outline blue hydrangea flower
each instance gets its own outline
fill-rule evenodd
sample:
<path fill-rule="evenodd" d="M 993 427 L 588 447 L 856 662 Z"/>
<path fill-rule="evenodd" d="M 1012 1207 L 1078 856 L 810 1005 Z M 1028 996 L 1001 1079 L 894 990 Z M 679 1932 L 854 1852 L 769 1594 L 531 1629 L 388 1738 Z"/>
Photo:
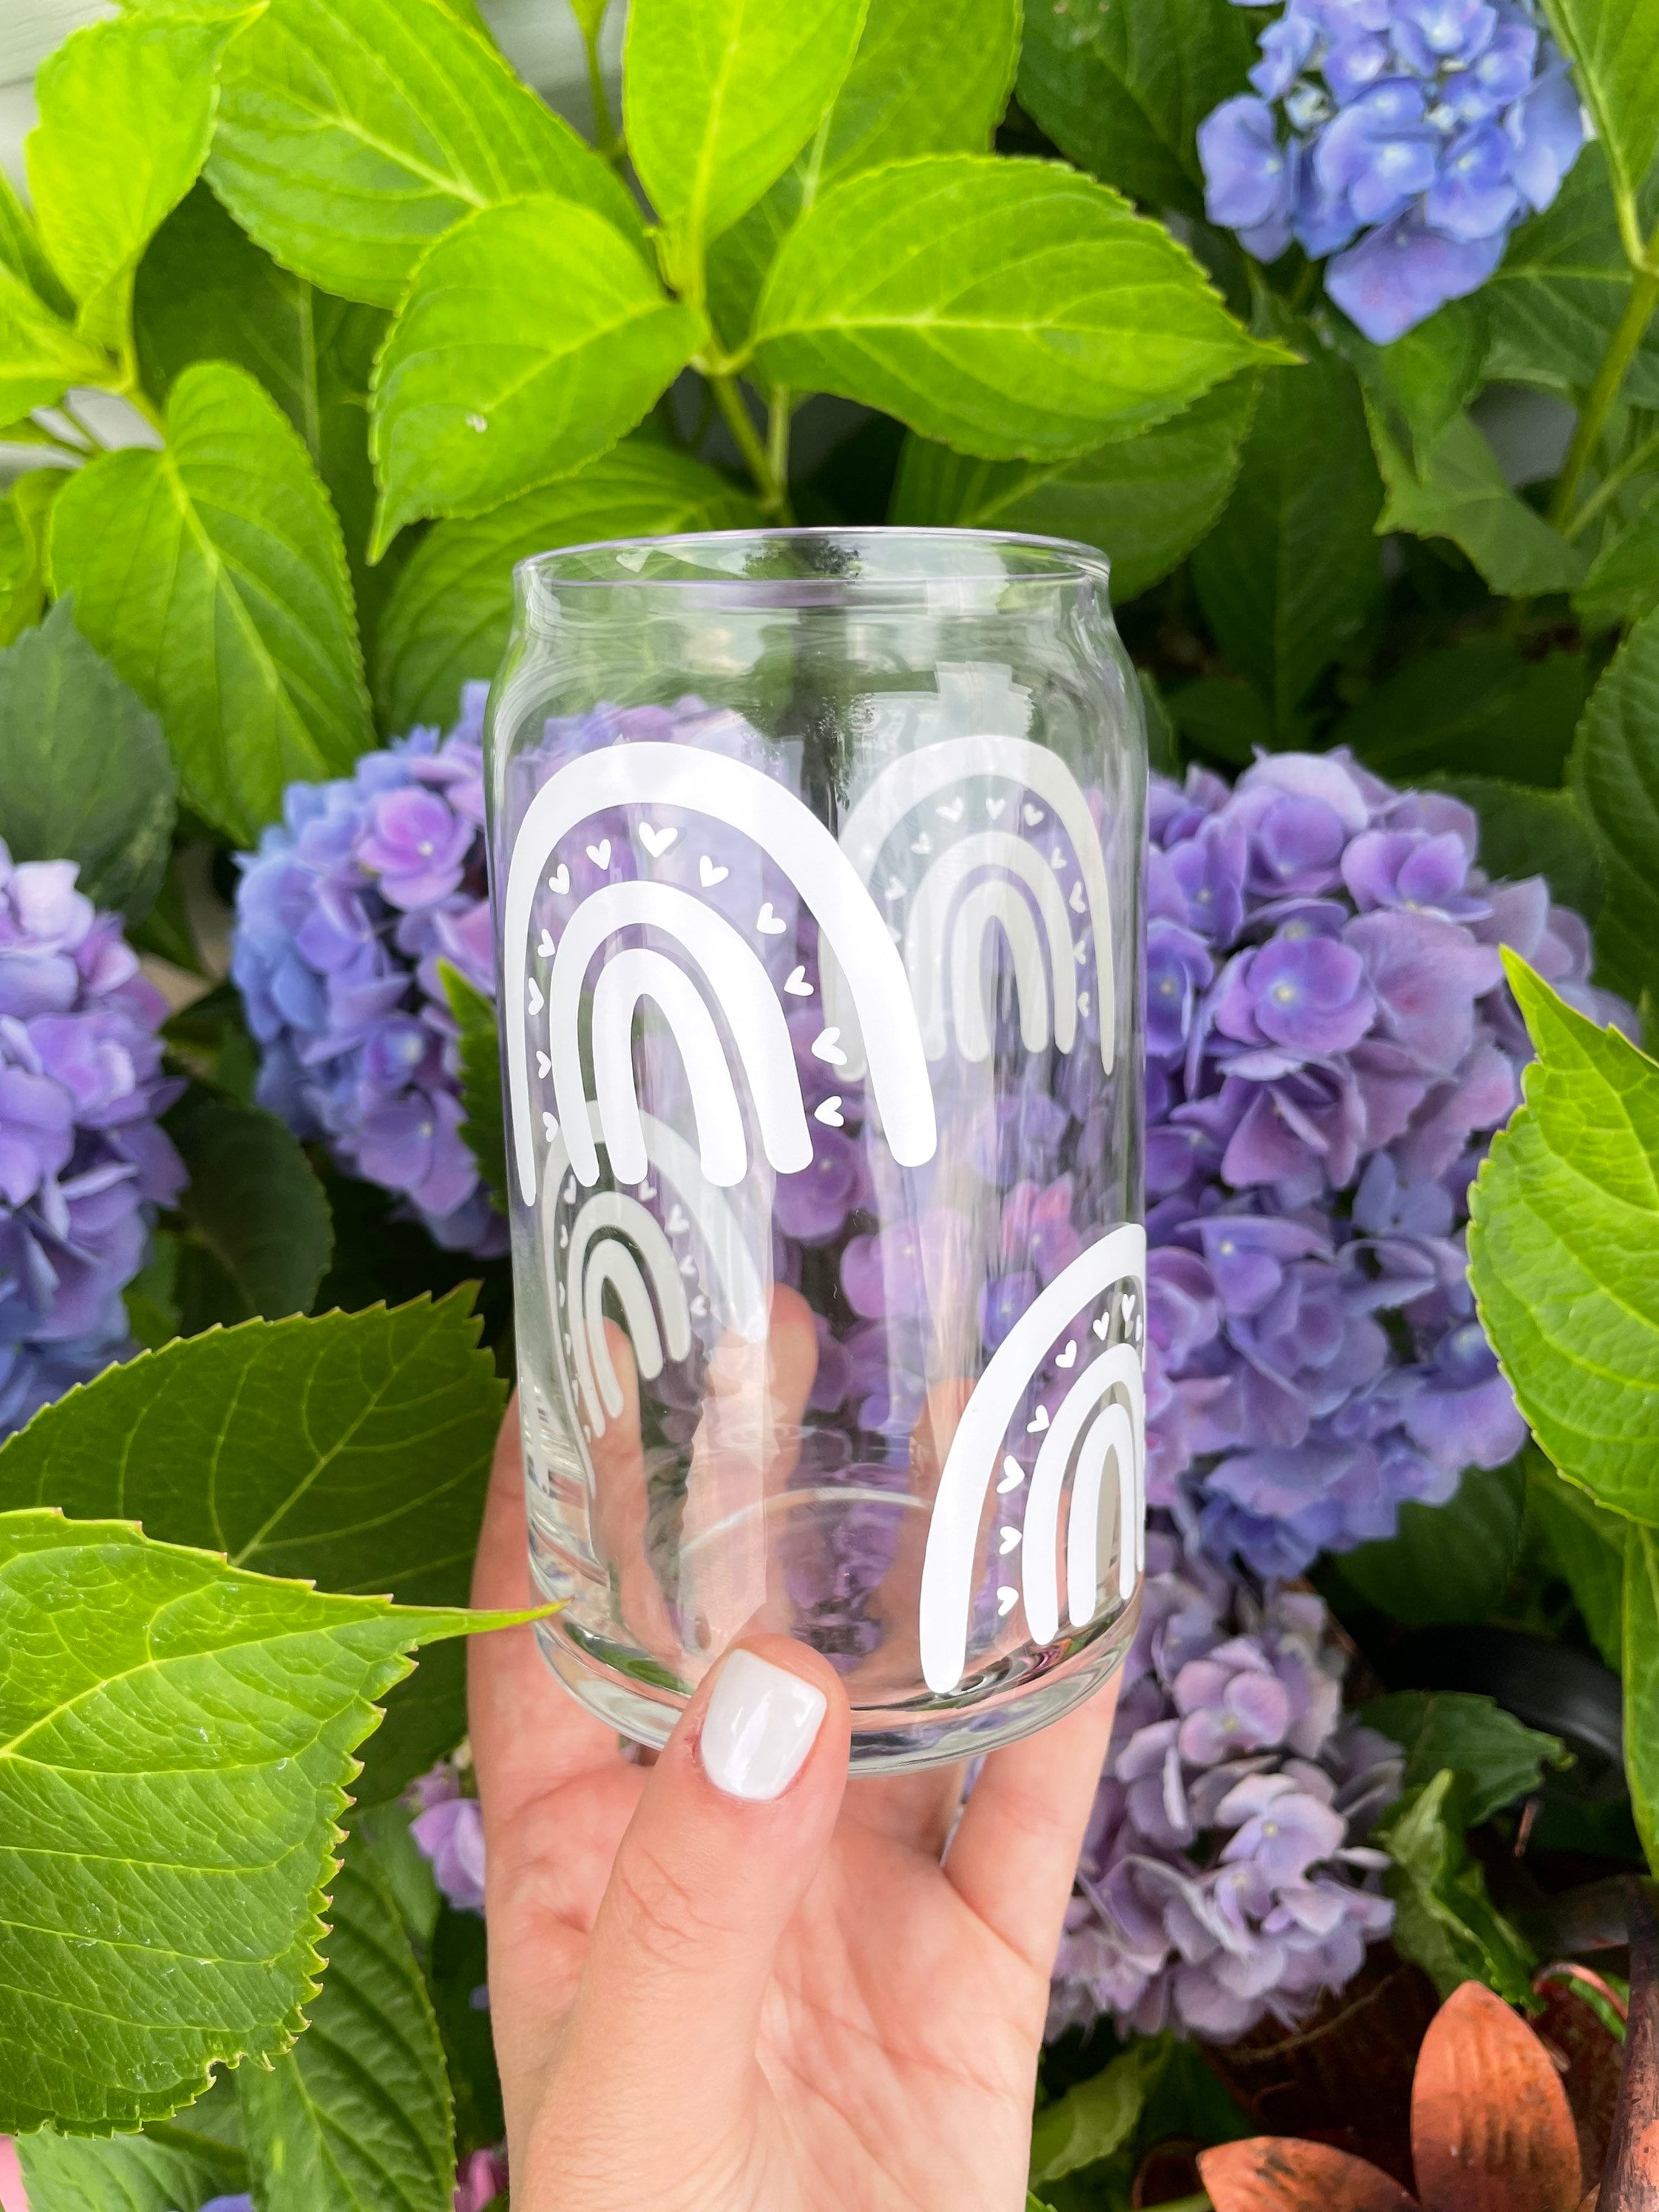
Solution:
<path fill-rule="evenodd" d="M 1209 219 L 1235 231 L 1255 258 L 1273 262 L 1295 240 L 1311 258 L 1326 261 L 1325 289 L 1370 340 L 1389 343 L 1449 301 L 1477 289 L 1496 269 L 1514 225 L 1551 204 L 1585 139 L 1583 112 L 1563 59 L 1540 25 L 1531 0 L 1290 0 L 1258 38 L 1261 58 L 1249 74 L 1254 91 L 1223 101 L 1199 127 Z"/>
<path fill-rule="evenodd" d="M 0 1437 L 21 1426 L 40 1408 L 131 1349 L 121 1293 L 144 1261 L 154 1210 L 175 1200 L 185 1182 L 184 1166 L 156 1120 L 179 1089 L 162 1075 L 159 1027 L 167 1009 L 160 994 L 142 976 L 117 915 L 100 914 L 77 887 L 73 862 L 14 863 L 0 843 Z"/>
<path fill-rule="evenodd" d="M 1325 1991 L 1340 1990 L 1360 1967 L 1367 1944 L 1389 1933 L 1394 1908 L 1379 1889 L 1386 1857 L 1364 1840 L 1401 1784 L 1399 1747 L 1343 1715 L 1340 1699 L 1344 1659 L 1316 1596 L 1270 1589 L 1264 1599 L 1179 1541 L 1167 1523 L 1150 1532 L 1144 1605 L 1052 1980 L 1049 2033 L 1110 2013 L 1121 2030 L 1152 2033 L 1167 2027 L 1225 2043 L 1268 2016 L 1294 2025 Z"/>
<path fill-rule="evenodd" d="M 1155 777 L 1150 806 L 1148 1015 L 1148 1416 L 1153 1501 L 1172 1510 L 1218 1559 L 1237 1556 L 1261 1577 L 1297 1576 L 1318 1553 L 1394 1534 L 1401 1503 L 1449 1498 L 1466 1466 L 1497 1466 L 1519 1449 L 1525 1430 L 1474 1315 L 1465 1272 L 1466 1193 L 1488 1140 L 1515 1105 L 1528 1044 L 1504 981 L 1498 948 L 1512 945 L 1573 1002 L 1601 1020 L 1631 1021 L 1627 1008 L 1589 985 L 1589 938 L 1579 917 L 1552 905 L 1544 883 L 1494 884 L 1476 866 L 1476 817 L 1450 798 L 1398 793 L 1340 753 L 1264 756 L 1233 787 L 1196 769 L 1182 788 Z"/>
<path fill-rule="evenodd" d="M 485 878 L 481 731 L 486 686 L 467 686 L 459 725 L 445 738 L 426 728 L 359 761 L 351 779 L 289 787 L 283 822 L 266 830 L 257 853 L 243 858 L 232 968 L 263 1056 L 257 1097 L 305 1138 L 320 1138 L 350 1170 L 398 1194 L 443 1246 L 488 1255 L 505 1249 L 505 1224 L 492 1206 L 463 1137 L 456 1036 L 439 969 L 447 960 L 483 992 L 494 990 L 494 951 Z"/>

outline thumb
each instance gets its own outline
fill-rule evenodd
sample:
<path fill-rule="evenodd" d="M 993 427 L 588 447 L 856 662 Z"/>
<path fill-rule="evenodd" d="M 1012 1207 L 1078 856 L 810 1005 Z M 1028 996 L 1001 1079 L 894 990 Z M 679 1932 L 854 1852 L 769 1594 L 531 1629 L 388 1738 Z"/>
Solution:
<path fill-rule="evenodd" d="M 758 1635 L 729 1650 L 688 1709 L 652 1771 L 621 1845 L 595 1924 L 560 2070 L 595 2071 L 591 2090 L 606 2104 L 638 2096 L 648 2110 L 653 2130 L 706 2135 L 738 2118 L 752 2083 L 762 2009 L 778 1942 L 821 1866 L 846 1789 L 850 1715 L 845 1692 L 829 1663 L 797 1641 Z"/>

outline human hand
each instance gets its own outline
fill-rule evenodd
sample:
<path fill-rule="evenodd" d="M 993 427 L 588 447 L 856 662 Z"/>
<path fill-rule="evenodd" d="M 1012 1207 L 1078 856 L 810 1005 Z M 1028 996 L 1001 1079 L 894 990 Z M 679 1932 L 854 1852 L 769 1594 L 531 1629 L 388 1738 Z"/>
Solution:
<path fill-rule="evenodd" d="M 641 1767 L 556 1684 L 526 1627 L 475 1640 L 471 1656 L 471 1735 L 486 1837 L 491 2011 L 505 2098 L 514 2212 L 1018 2212 L 1024 2201 L 1035 2076 L 1053 1956 L 1111 1724 L 1115 1684 L 1047 1731 L 990 1755 L 957 1826 L 963 1769 L 848 1781 L 848 1705 L 839 1678 L 822 1657 L 785 1637 L 746 1636 L 703 1683 L 653 1767 Z M 493 1607 L 530 1603 L 519 1427 L 511 1409 L 498 1445 L 475 1579 L 475 1601 Z"/>

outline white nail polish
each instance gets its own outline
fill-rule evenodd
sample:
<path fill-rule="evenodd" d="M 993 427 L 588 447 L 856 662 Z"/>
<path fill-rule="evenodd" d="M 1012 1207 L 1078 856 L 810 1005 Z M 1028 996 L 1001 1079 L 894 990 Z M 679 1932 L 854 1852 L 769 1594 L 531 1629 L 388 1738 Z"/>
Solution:
<path fill-rule="evenodd" d="M 824 1692 L 797 1674 L 769 1663 L 745 1649 L 731 1651 L 721 1663 L 704 1718 L 700 1743 L 702 1763 L 712 1780 L 724 1793 L 750 1801 L 770 1801 L 780 1796 L 798 1773 L 815 1740 L 827 1706 Z"/>

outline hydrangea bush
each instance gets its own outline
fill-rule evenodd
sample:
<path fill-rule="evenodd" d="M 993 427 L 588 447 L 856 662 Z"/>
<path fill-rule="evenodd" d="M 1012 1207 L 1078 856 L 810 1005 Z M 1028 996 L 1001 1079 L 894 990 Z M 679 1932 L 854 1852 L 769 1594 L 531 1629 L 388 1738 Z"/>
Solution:
<path fill-rule="evenodd" d="M 1248 11 L 1226 0 L 815 0 L 823 36 L 780 46 L 776 9 L 731 10 L 734 80 L 772 88 L 734 139 L 696 69 L 637 71 L 616 130 L 603 0 L 577 9 L 607 112 L 558 122 L 494 44 L 496 0 L 267 0 L 263 9 L 132 9 L 76 30 L 42 70 L 23 192 L 0 178 L 0 386 L 14 478 L 0 497 L 0 1601 L 19 1720 L 74 1711 L 118 1769 L 9 1761 L 8 1838 L 40 1839 L 52 1910 L 0 1913 L 1 2111 L 35 2200 L 284 2211 L 290 2144 L 316 2112 L 347 2139 L 362 2108 L 301 2040 L 343 1823 L 387 1891 L 382 1954 L 413 1998 L 356 2017 L 411 2040 L 410 2081 L 453 2081 L 454 2108 L 378 2106 L 364 2155 L 477 2212 L 506 2184 L 479 1986 L 479 1816 L 451 1753 L 466 1726 L 459 1668 L 397 1676 L 417 1626 L 363 1600 L 388 1709 L 314 1710 L 329 1669 L 191 1646 L 216 1695 L 180 1701 L 147 1642 L 168 1577 L 191 1580 L 203 1638 L 361 1591 L 459 1606 L 511 1349 L 501 1231 L 462 1121 L 462 1068 L 483 1059 L 490 984 L 477 688 L 501 660 L 517 559 L 561 544 L 799 520 L 1018 528 L 1099 545 L 1156 740 L 1147 948 L 1152 1575 L 1055 1982 L 1045 2097 L 1121 2033 L 1127 2112 L 1155 2073 L 1154 2028 L 1226 2044 L 1271 2021 L 1333 2017 L 1369 1942 L 1519 1994 L 1533 1967 L 1504 1909 L 1580 1867 L 1623 1875 L 1659 1852 L 1652 1624 L 1641 1604 L 1609 1607 L 1650 1493 L 1651 1068 L 1613 1030 L 1659 989 L 1659 458 L 1655 51 L 1645 0 L 1299 0 Z M 780 1195 L 775 1273 L 822 1306 L 811 1476 L 856 1490 L 832 1566 L 781 1562 L 816 1640 L 849 1668 L 868 1648 L 923 1386 L 913 1286 L 952 1221 L 882 1222 L 860 1091 L 836 1083 L 847 1110 Z M 1081 1054 L 1055 1083 L 967 1101 L 951 1137 L 1000 1194 L 978 1330 L 989 1348 L 1074 1252 L 1090 1215 L 1073 1179 L 1101 1109 Z M 1516 1633 L 1559 1641 L 1623 1709 L 1632 1796 L 1587 1809 L 1505 1656 Z M 1215 2116 L 1173 2063 L 1111 2160 L 1051 2186 L 1121 2209 L 1153 2130 L 1201 2136 Z M 1444 1623 L 1485 1624 L 1504 1711 L 1450 1684 Z M 1350 1636 L 1383 1687 L 1399 1760 L 1340 1703 Z M 555 738 L 586 745 L 701 714 L 665 699 Z M 690 0 L 630 0 L 629 37 L 672 51 Z M 661 1442 L 684 1440 L 699 1376 L 669 1363 Z M 448 1899 L 435 1922 L 396 1807 L 422 1775 L 407 1822 Z M 224 1998 L 257 1924 L 267 1978 L 240 2010 Z M 828 1097 L 805 1014 L 794 1024 L 809 1109 Z M 213 2108 L 163 2127 L 214 2070 Z M 288 125 L 304 55 L 305 161 Z"/>

